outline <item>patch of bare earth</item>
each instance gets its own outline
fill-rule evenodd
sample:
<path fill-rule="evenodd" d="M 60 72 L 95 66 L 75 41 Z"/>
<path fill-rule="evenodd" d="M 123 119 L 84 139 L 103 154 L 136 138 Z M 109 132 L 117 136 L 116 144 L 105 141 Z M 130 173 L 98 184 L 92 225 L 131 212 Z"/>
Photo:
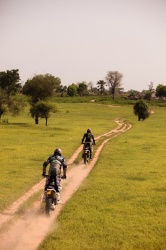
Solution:
<path fill-rule="evenodd" d="M 11 249 L 16 250 L 30 250 L 37 249 L 40 243 L 46 236 L 49 233 L 53 230 L 55 230 L 58 225 L 55 222 L 57 217 L 63 208 L 65 203 L 69 200 L 76 191 L 95 165 L 96 162 L 104 145 L 110 140 L 131 128 L 131 125 L 120 120 L 116 120 L 117 128 L 95 138 L 97 140 L 102 139 L 102 144 L 100 144 L 96 150 L 93 158 L 88 165 L 84 165 L 81 161 L 78 165 L 72 164 L 82 150 L 82 145 L 78 148 L 71 158 L 67 161 L 68 167 L 67 179 L 62 181 L 63 190 L 61 192 L 61 203 L 57 205 L 55 211 L 54 210 L 49 218 L 44 213 L 41 213 L 41 200 L 36 201 L 30 209 L 26 211 L 22 214 L 15 216 L 20 206 L 21 205 L 30 198 L 33 194 L 38 192 L 44 188 L 45 180 L 43 179 L 29 190 L 27 193 L 11 205 L 10 209 L 7 209 L 0 214 L 0 218 L 1 224 L 0 229 L 2 229 L 0 235 L 0 249 L 7 250 Z M 4 228 L 7 226 L 7 229 Z"/>

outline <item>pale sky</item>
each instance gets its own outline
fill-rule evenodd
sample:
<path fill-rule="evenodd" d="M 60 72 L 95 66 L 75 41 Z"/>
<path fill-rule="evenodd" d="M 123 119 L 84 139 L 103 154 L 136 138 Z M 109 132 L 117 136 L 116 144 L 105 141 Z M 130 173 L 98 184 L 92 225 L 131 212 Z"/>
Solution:
<path fill-rule="evenodd" d="M 105 80 L 108 71 L 118 71 L 123 74 L 122 85 L 125 91 L 132 89 L 140 91 L 148 89 L 148 86 L 152 81 L 155 89 L 158 84 L 166 85 L 166 0 L 0 0 L 0 71 L 19 69 L 20 77 L 23 83 L 36 74 L 44 74 L 48 73 L 60 78 L 63 86 L 84 81 L 91 82 L 95 85 L 98 80 Z"/>

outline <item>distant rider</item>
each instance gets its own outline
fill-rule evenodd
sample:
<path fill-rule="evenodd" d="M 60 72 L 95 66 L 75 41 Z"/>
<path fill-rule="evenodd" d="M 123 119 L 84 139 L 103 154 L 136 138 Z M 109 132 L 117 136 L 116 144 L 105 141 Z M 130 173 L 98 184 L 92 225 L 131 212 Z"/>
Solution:
<path fill-rule="evenodd" d="M 46 184 L 44 189 L 44 193 L 45 192 L 50 184 L 50 183 L 54 182 L 54 187 L 56 191 L 57 195 L 57 203 L 59 203 L 60 199 L 60 179 L 61 167 L 63 167 L 63 174 L 62 178 L 66 178 L 66 175 L 67 165 L 65 161 L 65 159 L 62 155 L 62 151 L 60 148 L 56 148 L 54 151 L 53 155 L 50 156 L 43 164 L 43 171 L 42 176 L 45 177 L 46 175 L 46 168 L 49 163 L 50 165 L 50 167 L 48 172 L 48 176 L 46 180 Z M 44 198 L 45 200 L 45 196 L 44 194 Z"/>
<path fill-rule="evenodd" d="M 92 145 L 95 145 L 95 140 L 90 128 L 88 128 L 87 131 L 83 136 L 82 141 L 82 145 L 84 142 L 84 146 L 83 149 L 85 149 L 86 145 L 86 143 L 89 143 L 90 147 L 90 159 L 92 159 L 92 155 L 93 149 Z M 84 141 L 85 139 L 85 143 Z"/>

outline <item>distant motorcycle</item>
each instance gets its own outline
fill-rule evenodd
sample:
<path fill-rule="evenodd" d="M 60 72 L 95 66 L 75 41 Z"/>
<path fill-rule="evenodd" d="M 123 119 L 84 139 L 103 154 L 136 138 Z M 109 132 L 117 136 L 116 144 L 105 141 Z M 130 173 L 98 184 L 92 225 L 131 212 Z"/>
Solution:
<path fill-rule="evenodd" d="M 82 157 L 84 162 L 84 164 L 88 164 L 89 158 L 90 160 L 90 143 L 89 142 L 85 142 L 84 144 Z"/>

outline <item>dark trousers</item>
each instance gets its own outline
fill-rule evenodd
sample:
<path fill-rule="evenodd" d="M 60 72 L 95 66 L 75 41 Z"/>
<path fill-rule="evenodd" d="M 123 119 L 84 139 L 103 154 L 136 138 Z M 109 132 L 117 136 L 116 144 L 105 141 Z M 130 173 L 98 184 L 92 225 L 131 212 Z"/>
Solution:
<path fill-rule="evenodd" d="M 90 142 L 85 142 L 83 147 L 83 151 L 87 146 L 89 148 L 90 154 L 90 158 L 92 155 L 92 143 Z"/>
<path fill-rule="evenodd" d="M 49 185 L 53 185 L 56 191 L 56 192 L 60 192 L 59 191 L 57 183 L 57 176 L 55 175 L 51 175 L 49 176 L 48 176 L 46 180 L 46 184 L 44 190 L 46 191 Z"/>

